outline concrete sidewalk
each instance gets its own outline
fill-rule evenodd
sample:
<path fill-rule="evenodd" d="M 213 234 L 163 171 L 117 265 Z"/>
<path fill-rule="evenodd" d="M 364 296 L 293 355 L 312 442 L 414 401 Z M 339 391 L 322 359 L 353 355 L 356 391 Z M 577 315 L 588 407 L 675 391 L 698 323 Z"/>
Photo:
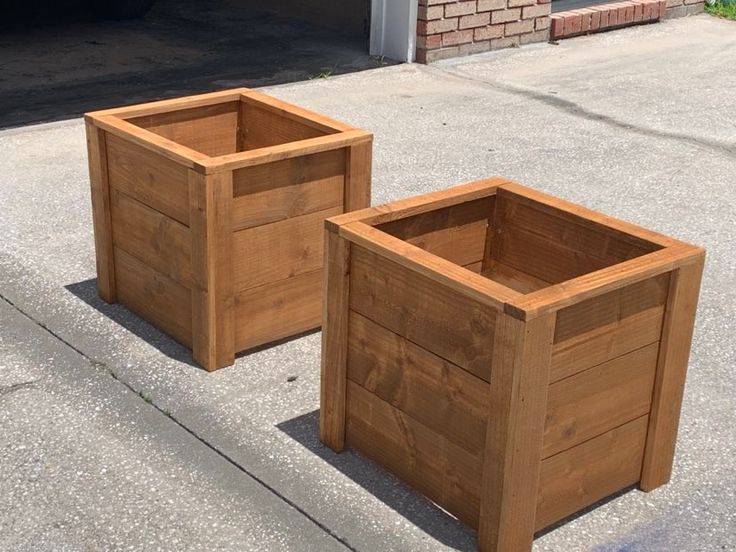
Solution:
<path fill-rule="evenodd" d="M 314 334 L 238 358 L 235 366 L 209 374 L 192 365 L 187 351 L 119 306 L 109 306 L 97 299 L 83 123 L 78 120 L 0 132 L 0 428 L 0 550 L 132 549 L 137 550 L 474 550 L 474 533 L 356 453 L 336 455 L 318 444 L 317 423 L 320 335 Z M 686 551 L 736 550 L 736 432 L 734 328 L 736 257 L 733 252 L 733 230 L 736 226 L 736 105 L 731 94 L 736 87 L 736 23 L 700 16 L 661 24 L 424 67 L 407 65 L 274 88 L 268 92 L 375 132 L 374 204 L 495 174 L 499 174 L 709 249 L 672 484 L 647 495 L 635 489 L 537 538 L 536 551 Z"/>

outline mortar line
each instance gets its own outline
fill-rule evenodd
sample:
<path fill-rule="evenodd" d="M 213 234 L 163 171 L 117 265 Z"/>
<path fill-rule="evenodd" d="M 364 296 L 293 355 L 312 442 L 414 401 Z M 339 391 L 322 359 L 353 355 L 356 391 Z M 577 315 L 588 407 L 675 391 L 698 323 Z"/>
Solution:
<path fill-rule="evenodd" d="M 736 144 L 715 140 L 709 140 L 682 133 L 660 130 L 627 122 L 614 117 L 593 111 L 573 101 L 554 95 L 538 91 L 527 87 L 474 77 L 463 72 L 435 66 L 423 66 L 423 70 L 432 73 L 439 73 L 445 76 L 472 83 L 488 88 L 542 103 L 564 112 L 575 117 L 590 121 L 596 121 L 605 125 L 631 132 L 645 137 L 671 140 L 680 143 L 684 142 L 696 147 L 709 149 L 732 158 L 736 158 Z"/>
<path fill-rule="evenodd" d="M 293 501 L 282 494 L 264 480 L 252 473 L 228 455 L 217 448 L 181 422 L 170 413 L 165 411 L 153 402 L 145 399 L 133 386 L 119 378 L 107 363 L 94 359 L 62 337 L 49 327 L 26 312 L 1 293 L 0 298 L 22 315 L 45 331 L 54 338 L 77 353 L 94 368 L 102 368 L 116 381 L 132 392 L 142 400 L 170 420 L 224 460 L 249 477 L 289 506 L 305 517 L 327 535 L 341 544 L 351 552 L 359 551 L 345 539 L 314 517 Z M 25 387 L 37 383 L 35 381 L 22 383 L 12 387 Z"/>

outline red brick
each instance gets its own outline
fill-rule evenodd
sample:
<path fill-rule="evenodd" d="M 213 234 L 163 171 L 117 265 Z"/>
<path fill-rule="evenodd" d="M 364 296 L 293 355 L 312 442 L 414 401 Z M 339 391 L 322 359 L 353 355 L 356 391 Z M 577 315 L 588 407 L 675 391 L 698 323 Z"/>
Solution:
<path fill-rule="evenodd" d="M 425 6 L 419 6 L 418 15 L 418 20 L 434 20 L 443 18 L 444 14 L 444 10 L 443 6 L 433 6 L 429 7 Z"/>
<path fill-rule="evenodd" d="M 581 20 L 581 27 L 580 31 L 584 33 L 588 32 L 590 30 L 591 14 L 586 10 L 582 9 L 576 11 L 580 14 Z"/>
<path fill-rule="evenodd" d="M 542 4 L 551 3 L 551 0 L 538 0 L 537 2 L 538 4 Z"/>
<path fill-rule="evenodd" d="M 491 25 L 474 29 L 474 41 L 481 41 L 493 39 L 500 38 L 504 36 L 504 24 L 498 24 L 496 25 Z"/>
<path fill-rule="evenodd" d="M 477 7 L 477 12 L 482 12 L 502 9 L 506 9 L 507 5 L 507 0 L 478 0 Z"/>
<path fill-rule="evenodd" d="M 468 43 L 473 41 L 473 30 L 471 29 L 464 30 L 454 31 L 442 34 L 442 46 L 452 46 L 460 44 Z"/>
<path fill-rule="evenodd" d="M 520 42 L 519 36 L 512 36 L 514 37 L 509 37 L 491 40 L 491 47 L 493 50 L 511 47 L 519 46 Z"/>
<path fill-rule="evenodd" d="M 665 0 L 663 0 L 659 2 L 659 13 L 658 15 L 660 19 L 664 18 L 665 15 L 667 10 L 667 4 Z"/>
<path fill-rule="evenodd" d="M 538 5 L 523 7 L 522 10 L 522 19 L 526 19 L 539 17 L 549 15 L 551 11 L 551 4 L 538 4 Z"/>
<path fill-rule="evenodd" d="M 490 24 L 490 12 L 483 12 L 485 13 L 480 13 L 461 17 L 459 23 L 459 29 L 466 29 L 470 28 L 481 27 Z"/>
<path fill-rule="evenodd" d="M 625 24 L 626 14 L 626 6 L 622 4 L 618 4 L 617 15 L 617 21 L 618 25 L 622 25 Z"/>
<path fill-rule="evenodd" d="M 521 19 L 521 11 L 520 7 L 515 9 L 511 9 L 499 11 L 492 12 L 492 17 L 491 22 L 495 24 L 496 23 L 504 23 L 513 21 L 517 21 Z"/>
<path fill-rule="evenodd" d="M 581 32 L 582 23 L 582 19 L 580 15 L 573 12 L 569 15 L 565 17 L 564 31 L 564 35 L 567 36 L 573 35 Z"/>
<path fill-rule="evenodd" d="M 459 47 L 460 55 L 469 55 L 487 52 L 491 49 L 491 45 L 490 40 L 484 40 L 486 41 L 475 42 L 467 44 L 464 44 Z"/>
<path fill-rule="evenodd" d="M 444 16 L 447 18 L 460 16 L 475 13 L 476 11 L 476 0 L 469 0 L 467 1 L 463 1 L 451 4 L 446 4 L 444 10 Z"/>
<path fill-rule="evenodd" d="M 444 19 L 433 21 L 429 21 L 425 23 L 426 27 L 426 32 L 420 33 L 418 29 L 418 34 L 436 34 L 448 32 L 452 31 L 457 29 L 458 18 L 452 18 L 448 19 Z M 418 22 L 418 28 L 420 23 Z"/>
<path fill-rule="evenodd" d="M 632 24 L 634 22 L 635 6 L 632 4 L 625 6 L 625 10 L 624 23 L 628 24 Z"/>
<path fill-rule="evenodd" d="M 549 28 L 551 19 L 550 17 L 541 17 L 536 19 L 535 20 L 535 30 L 544 30 Z"/>
<path fill-rule="evenodd" d="M 545 31 L 539 31 L 525 34 L 520 36 L 520 43 L 523 44 L 535 43 L 547 41 L 549 37 L 548 33 L 545 29 Z"/>
<path fill-rule="evenodd" d="M 534 28 L 534 24 L 533 20 L 524 20 L 515 22 L 507 23 L 505 27 L 505 36 L 508 37 L 525 33 L 533 32 Z"/>
<path fill-rule="evenodd" d="M 598 30 L 600 27 L 600 23 L 601 15 L 600 11 L 596 10 L 595 9 L 591 15 L 590 30 L 593 31 Z"/>
<path fill-rule="evenodd" d="M 641 22 L 642 20 L 642 10 L 643 6 L 639 3 L 636 3 L 634 7 L 634 17 L 633 21 L 636 22 Z"/>
<path fill-rule="evenodd" d="M 553 15 L 550 19 L 551 27 L 550 36 L 552 39 L 561 38 L 564 34 L 564 25 L 565 21 L 563 17 Z"/>
<path fill-rule="evenodd" d="M 508 7 L 510 8 L 533 5 L 537 3 L 537 0 L 508 0 Z"/>
<path fill-rule="evenodd" d="M 417 48 L 428 49 L 434 49 L 442 47 L 442 35 L 436 34 L 437 35 L 421 36 L 417 36 Z"/>

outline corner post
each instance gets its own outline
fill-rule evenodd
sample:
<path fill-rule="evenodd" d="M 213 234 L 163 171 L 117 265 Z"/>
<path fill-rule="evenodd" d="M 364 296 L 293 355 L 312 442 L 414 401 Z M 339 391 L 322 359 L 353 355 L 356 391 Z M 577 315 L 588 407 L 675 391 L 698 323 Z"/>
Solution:
<path fill-rule="evenodd" d="M 337 232 L 337 228 L 327 228 L 325 231 L 324 293 L 323 300 L 321 385 L 320 402 L 320 440 L 336 452 L 342 451 L 345 445 L 346 398 L 347 376 L 347 356 L 349 293 L 350 242 L 340 237 Z"/>
<path fill-rule="evenodd" d="M 344 192 L 344 212 L 348 212 L 365 208 L 370 207 L 371 203 L 372 154 L 373 138 L 369 141 L 353 145 L 347 148 L 346 173 Z"/>
<path fill-rule="evenodd" d="M 105 133 L 87 119 L 86 124 L 86 132 L 93 221 L 96 258 L 97 280 L 98 295 L 109 304 L 117 302 L 111 214 L 111 202 L 109 185 Z"/>
<path fill-rule="evenodd" d="M 234 361 L 234 309 L 232 241 L 232 200 L 233 194 L 232 173 L 227 171 L 204 175 L 191 169 L 188 174 L 189 188 L 191 247 L 192 287 L 192 308 L 193 358 L 208 371 L 231 365 Z"/>
<path fill-rule="evenodd" d="M 526 552 L 532 550 L 547 398 L 549 371 L 556 316 L 552 313 L 531 320 L 523 321 L 501 312 L 496 323 L 491 374 L 489 412 L 495 413 L 488 420 L 483 468 L 479 530 L 479 549 L 484 552 Z"/>
<path fill-rule="evenodd" d="M 668 482 L 671 476 L 685 382 L 705 255 L 701 255 L 696 262 L 676 269 L 671 275 L 670 284 L 656 370 L 653 398 L 644 456 L 640 487 L 644 491 L 648 492 Z"/>

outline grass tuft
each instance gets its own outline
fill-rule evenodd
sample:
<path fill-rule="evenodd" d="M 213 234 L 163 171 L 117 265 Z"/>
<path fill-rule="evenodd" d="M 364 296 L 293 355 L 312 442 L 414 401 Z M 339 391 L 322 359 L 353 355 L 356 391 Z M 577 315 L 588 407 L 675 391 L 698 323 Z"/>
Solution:
<path fill-rule="evenodd" d="M 736 20 L 736 1 L 732 0 L 715 0 L 717 1 L 710 6 L 707 2 L 705 6 L 705 11 L 710 14 L 719 17 L 732 20 Z"/>

